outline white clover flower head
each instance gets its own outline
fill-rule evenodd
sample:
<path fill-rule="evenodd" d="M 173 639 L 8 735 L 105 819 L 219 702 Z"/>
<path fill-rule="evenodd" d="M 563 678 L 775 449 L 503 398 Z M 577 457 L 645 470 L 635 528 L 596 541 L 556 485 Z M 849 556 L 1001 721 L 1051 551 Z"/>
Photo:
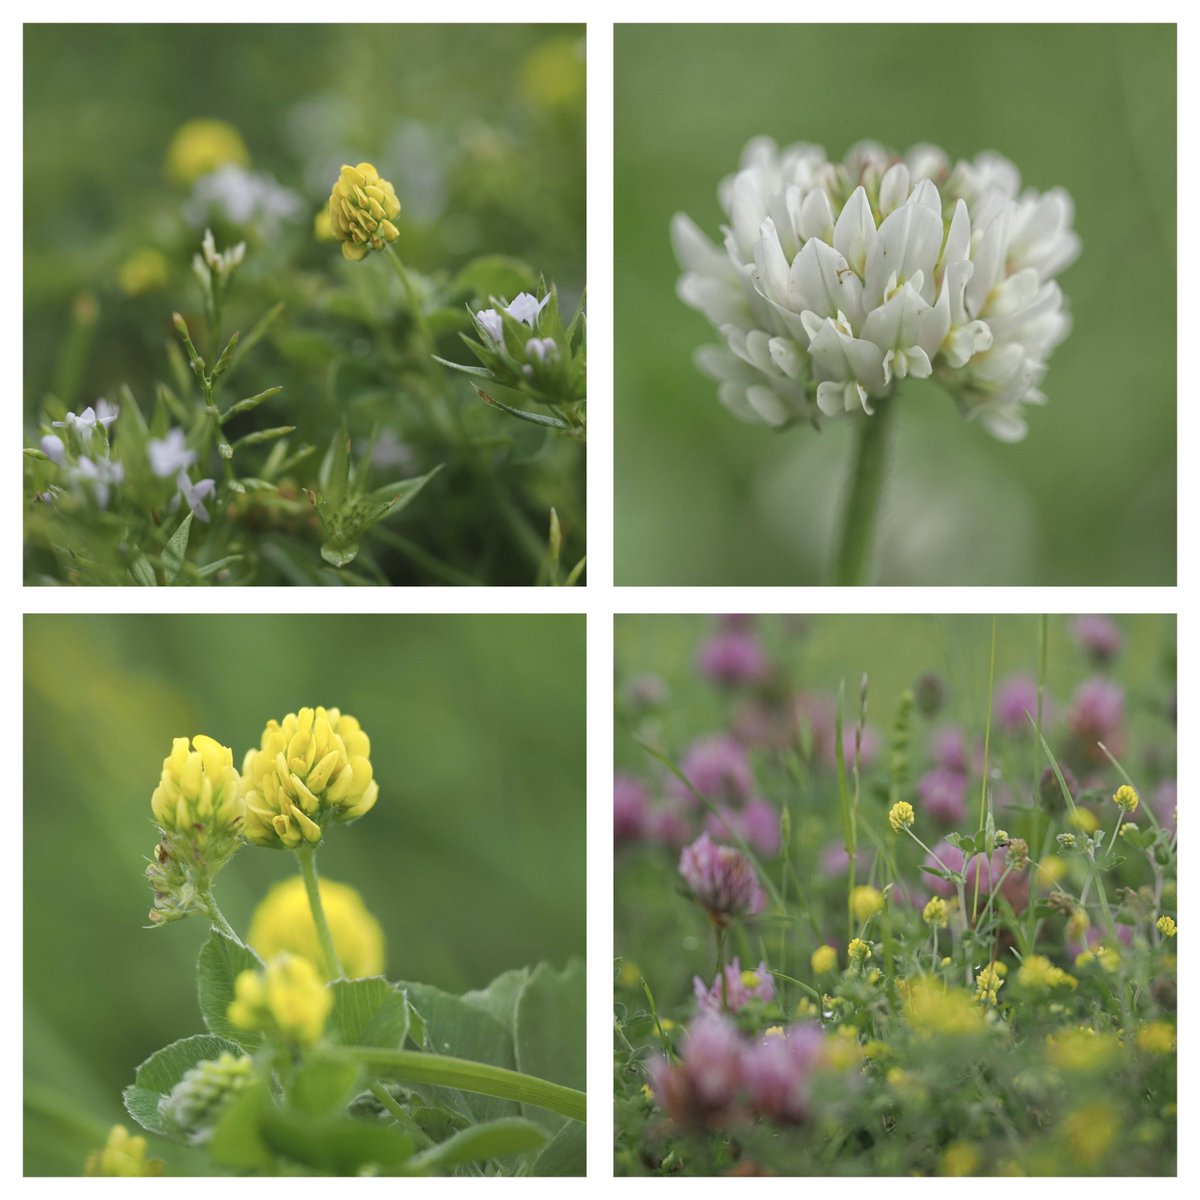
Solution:
<path fill-rule="evenodd" d="M 185 502 L 196 519 L 206 523 L 211 519 L 203 501 L 215 492 L 215 481 L 210 478 L 202 479 L 193 484 L 185 472 L 181 470 L 176 479 L 178 491 L 171 504 L 172 511 L 178 511 L 181 499 Z"/>
<path fill-rule="evenodd" d="M 906 376 L 935 378 L 956 400 L 962 412 L 1002 440 L 1018 441 L 1026 434 L 1023 406 L 1046 402 L 1038 388 L 1051 351 L 1068 335 L 1070 324 L 1055 277 L 1079 255 L 1071 198 L 1062 190 L 1020 192 L 1017 168 L 996 154 L 953 165 L 939 148 L 919 144 L 902 157 L 870 141 L 853 146 L 842 163 L 830 163 L 820 147 L 800 143 L 781 151 L 771 139 L 755 139 L 745 148 L 740 171 L 721 185 L 720 198 L 728 218 L 723 249 L 714 246 L 686 215 L 676 214 L 671 229 L 675 253 L 684 271 L 677 294 L 714 324 L 726 344 L 700 348 L 696 364 L 720 383 L 720 399 L 738 418 L 777 426 L 859 411 L 869 414 Z"/>
<path fill-rule="evenodd" d="M 149 439 L 147 443 L 147 451 L 152 472 L 159 478 L 168 478 L 191 466 L 196 460 L 196 452 L 187 448 L 185 432 L 180 428 L 175 427 L 168 430 L 165 437 L 161 439 Z"/>

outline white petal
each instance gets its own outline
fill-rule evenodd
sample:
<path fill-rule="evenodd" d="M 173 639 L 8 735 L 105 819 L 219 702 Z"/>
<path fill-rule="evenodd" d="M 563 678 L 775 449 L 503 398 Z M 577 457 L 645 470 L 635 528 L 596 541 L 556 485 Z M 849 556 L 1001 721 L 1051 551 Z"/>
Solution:
<path fill-rule="evenodd" d="M 885 217 L 904 204 L 911 189 L 911 175 L 906 164 L 897 162 L 886 171 L 880 184 L 879 197 L 879 210 Z"/>
<path fill-rule="evenodd" d="M 798 228 L 801 237 L 806 240 L 813 238 L 818 238 L 825 242 L 831 242 L 833 237 L 834 219 L 828 196 L 823 189 L 813 189 L 804 199 L 800 209 Z"/>
<path fill-rule="evenodd" d="M 792 264 L 789 279 L 788 307 L 797 312 L 812 311 L 822 316 L 833 316 L 840 311 L 845 313 L 852 325 L 856 325 L 862 316 L 862 285 L 843 256 L 832 247 L 823 242 L 813 239 L 806 243 Z"/>
<path fill-rule="evenodd" d="M 918 270 L 923 272 L 932 296 L 932 282 L 935 265 L 942 241 L 942 221 L 929 209 L 920 205 L 904 205 L 885 218 L 867 258 L 863 300 L 868 310 L 877 307 L 883 299 L 885 286 L 893 273 L 902 284 Z"/>
<path fill-rule="evenodd" d="M 876 237 L 876 228 L 865 189 L 860 186 L 854 192 L 840 213 L 834 230 L 833 245 L 844 257 L 853 270 L 862 278 L 865 273 L 865 266 L 868 253 Z"/>

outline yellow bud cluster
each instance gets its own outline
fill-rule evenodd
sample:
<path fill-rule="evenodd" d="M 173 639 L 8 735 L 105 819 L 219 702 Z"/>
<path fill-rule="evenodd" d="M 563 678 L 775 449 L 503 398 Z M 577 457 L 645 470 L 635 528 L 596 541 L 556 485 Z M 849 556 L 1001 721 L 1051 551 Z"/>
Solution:
<path fill-rule="evenodd" d="M 901 801 L 893 805 L 889 812 L 888 817 L 892 830 L 897 834 L 913 825 L 915 821 L 915 811 L 910 803 Z"/>
<path fill-rule="evenodd" d="M 861 923 L 882 910 L 884 901 L 881 892 L 872 886 L 868 885 L 861 885 L 854 888 L 850 894 L 850 908 L 856 920 Z"/>
<path fill-rule="evenodd" d="M 1126 813 L 1132 814 L 1139 806 L 1139 797 L 1135 789 L 1128 785 L 1121 785 L 1113 796 L 1113 801 Z"/>
<path fill-rule="evenodd" d="M 1022 987 L 1032 990 L 1050 990 L 1060 986 L 1077 987 L 1077 980 L 1053 964 L 1046 957 L 1039 955 L 1030 955 L 1024 961 L 1017 974 L 1017 978 Z"/>
<path fill-rule="evenodd" d="M 147 1157 L 147 1143 L 144 1137 L 131 1135 L 126 1127 L 118 1124 L 112 1127 L 105 1148 L 89 1154 L 83 1171 L 86 1176 L 109 1177 L 145 1177 L 163 1175 L 164 1163 L 160 1160 Z"/>
<path fill-rule="evenodd" d="M 248 939 L 250 946 L 266 961 L 285 951 L 303 958 L 323 972 L 325 964 L 303 879 L 295 876 L 273 886 L 255 912 L 251 922 Z M 348 978 L 361 978 L 381 974 L 384 968 L 384 937 L 380 925 L 364 905 L 361 895 L 353 887 L 321 878 L 319 882 L 321 902 L 344 975 Z"/>
<path fill-rule="evenodd" d="M 921 977 L 911 982 L 907 993 L 905 1009 L 909 1023 L 914 1030 L 926 1036 L 965 1036 L 980 1033 L 985 1027 L 985 1020 L 981 1011 L 965 991 L 948 987 L 933 978 Z"/>
<path fill-rule="evenodd" d="M 1164 915 L 1159 917 L 1156 923 L 1156 928 L 1161 935 L 1165 938 L 1172 938 L 1176 936 L 1177 932 L 1177 926 L 1175 921 L 1169 916 Z"/>
<path fill-rule="evenodd" d="M 825 944 L 817 947 L 813 952 L 810 959 L 810 965 L 814 975 L 821 975 L 837 969 L 838 959 L 837 950 L 833 946 Z"/>
<path fill-rule="evenodd" d="M 394 222 L 402 208 L 391 183 L 381 177 L 371 163 L 362 162 L 355 166 L 343 165 L 331 193 L 328 208 L 331 231 L 341 243 L 344 257 L 351 261 L 361 261 L 371 249 L 381 250 L 386 242 L 395 241 L 399 235 Z"/>
<path fill-rule="evenodd" d="M 870 946 L 863 939 L 855 938 L 848 943 L 848 956 L 852 962 L 862 963 L 871 957 L 872 953 Z"/>
<path fill-rule="evenodd" d="M 356 719 L 333 708 L 302 708 L 298 714 L 288 714 L 282 722 L 271 720 L 265 728 L 259 749 L 248 752 L 243 765 L 246 810 L 245 837 L 256 844 L 294 849 L 304 844 L 315 845 L 321 840 L 323 826 L 328 820 L 348 821 L 364 815 L 375 803 L 378 793 L 370 761 L 370 742 Z"/>
<path fill-rule="evenodd" d="M 243 812 L 239 775 L 233 764 L 232 751 L 206 735 L 196 735 L 190 740 L 185 737 L 173 739 L 172 751 L 164 761 L 160 781 L 151 798 L 152 812 L 157 823 L 167 834 L 186 834 L 194 840 L 206 840 L 226 833 L 241 824 Z"/>
<path fill-rule="evenodd" d="M 942 898 L 935 896 L 929 900 L 923 911 L 923 920 L 932 927 L 941 928 L 947 928 L 949 911 L 946 901 Z"/>
<path fill-rule="evenodd" d="M 332 995 L 313 964 L 306 959 L 285 953 L 272 958 L 262 973 L 252 970 L 242 971 L 235 981 L 235 996 L 228 1009 L 228 1018 L 234 1025 L 247 1030 L 266 1030 L 274 1033 L 285 1041 L 309 1046 L 320 1039 L 333 1002 Z"/>
<path fill-rule="evenodd" d="M 976 996 L 978 1000 L 990 1005 L 996 1005 L 998 998 L 998 992 L 1005 982 L 1004 977 L 1007 973 L 1007 968 L 1004 963 L 997 962 L 984 967 L 976 976 Z"/>

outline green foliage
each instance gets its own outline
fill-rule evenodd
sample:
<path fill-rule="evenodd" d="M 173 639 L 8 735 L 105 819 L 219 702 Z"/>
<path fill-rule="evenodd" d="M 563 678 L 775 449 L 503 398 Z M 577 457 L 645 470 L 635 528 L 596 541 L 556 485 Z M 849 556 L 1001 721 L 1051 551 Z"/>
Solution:
<path fill-rule="evenodd" d="M 157 1052 L 137 1068 L 133 1083 L 125 1090 L 124 1101 L 127 1111 L 144 1128 L 151 1132 L 172 1136 L 172 1132 L 160 1113 L 160 1101 L 168 1095 L 186 1072 L 200 1062 L 217 1058 L 222 1053 L 240 1053 L 240 1047 L 223 1038 L 211 1035 L 195 1035 L 177 1041 Z"/>
<path fill-rule="evenodd" d="M 237 1043 L 249 1053 L 260 1047 L 263 1039 L 261 1034 L 236 1027 L 228 1020 L 227 1011 L 234 996 L 234 987 L 237 976 L 243 971 L 262 969 L 262 961 L 248 948 L 213 929 L 201 950 L 197 967 L 198 993 L 201 1014 L 207 1027 L 213 1034 Z"/>

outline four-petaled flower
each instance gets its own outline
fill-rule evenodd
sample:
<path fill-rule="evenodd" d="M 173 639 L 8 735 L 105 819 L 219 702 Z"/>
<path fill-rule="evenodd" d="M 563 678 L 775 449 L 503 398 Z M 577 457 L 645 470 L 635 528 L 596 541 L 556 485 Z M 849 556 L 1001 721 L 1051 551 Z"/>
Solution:
<path fill-rule="evenodd" d="M 176 427 L 168 430 L 164 438 L 152 438 L 147 441 L 147 451 L 152 472 L 160 478 L 167 478 L 187 469 L 197 460 L 196 452 L 187 448 L 184 431 Z"/>

